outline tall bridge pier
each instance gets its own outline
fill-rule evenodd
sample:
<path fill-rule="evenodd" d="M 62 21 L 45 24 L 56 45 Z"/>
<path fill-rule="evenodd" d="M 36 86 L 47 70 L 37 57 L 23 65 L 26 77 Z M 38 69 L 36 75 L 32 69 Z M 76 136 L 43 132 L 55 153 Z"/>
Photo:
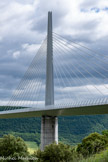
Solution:
<path fill-rule="evenodd" d="M 54 104 L 54 87 L 53 70 L 53 56 L 52 39 L 53 39 L 52 36 L 52 12 L 48 12 L 48 20 L 47 43 L 47 50 L 46 67 L 46 84 L 45 101 L 45 106 L 55 105 Z M 52 116 L 47 116 L 45 115 L 41 117 L 41 150 L 43 150 L 45 146 L 50 144 L 54 142 L 58 143 L 58 118 L 52 114 Z"/>

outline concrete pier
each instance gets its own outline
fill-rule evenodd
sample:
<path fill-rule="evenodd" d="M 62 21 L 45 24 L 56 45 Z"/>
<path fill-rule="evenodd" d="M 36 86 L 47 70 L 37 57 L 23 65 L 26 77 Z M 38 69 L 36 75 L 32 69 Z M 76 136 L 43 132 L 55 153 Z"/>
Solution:
<path fill-rule="evenodd" d="M 54 105 L 54 87 L 53 70 L 53 56 L 52 39 L 53 39 L 52 34 L 52 12 L 48 12 L 48 23 L 47 40 L 47 50 L 46 67 L 46 83 L 45 100 L 45 105 L 46 107 L 50 105 Z M 50 144 L 54 142 L 58 143 L 58 118 L 54 116 L 42 116 L 41 119 L 41 150 L 45 150 L 44 149 L 45 146 Z"/>
<path fill-rule="evenodd" d="M 54 142 L 56 142 L 58 145 L 58 117 L 52 116 L 42 116 L 41 119 L 41 151 L 42 149 L 43 151 L 45 146 L 50 144 Z"/>

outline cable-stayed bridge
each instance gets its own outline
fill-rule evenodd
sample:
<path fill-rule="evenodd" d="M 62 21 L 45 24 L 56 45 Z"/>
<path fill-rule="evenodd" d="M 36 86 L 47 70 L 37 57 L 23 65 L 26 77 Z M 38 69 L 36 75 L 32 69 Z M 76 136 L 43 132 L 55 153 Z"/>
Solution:
<path fill-rule="evenodd" d="M 14 92 L 7 106 L 2 107 L 0 110 L 0 118 L 33 117 L 42 117 L 41 126 L 41 148 L 43 149 L 45 145 L 46 145 L 55 141 L 58 142 L 58 122 L 57 116 L 81 115 L 100 114 L 107 114 L 108 112 L 108 57 L 104 54 L 99 54 L 84 45 L 84 44 L 69 40 L 52 31 L 52 14 L 50 11 L 48 14 L 48 30 L 47 35 L 33 60 L 19 84 L 17 88 Z"/>

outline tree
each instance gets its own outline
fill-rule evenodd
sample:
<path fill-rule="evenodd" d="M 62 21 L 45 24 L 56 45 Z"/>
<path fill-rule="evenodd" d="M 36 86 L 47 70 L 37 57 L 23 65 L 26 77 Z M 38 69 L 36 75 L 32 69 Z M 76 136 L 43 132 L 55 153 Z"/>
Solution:
<path fill-rule="evenodd" d="M 102 130 L 102 135 L 103 135 L 108 138 L 108 130 L 104 130 L 103 132 Z"/>
<path fill-rule="evenodd" d="M 4 135 L 3 138 L 0 139 L 0 157 L 8 158 L 7 159 L 7 161 L 10 161 L 9 158 L 13 158 L 17 159 L 15 160 L 16 162 L 19 161 L 17 162 L 23 161 L 20 157 L 27 157 L 28 155 L 27 147 L 24 141 L 24 140 L 19 137 L 15 137 L 12 135 Z M 26 162 L 26 159 L 25 161 Z"/>
<path fill-rule="evenodd" d="M 106 138 L 104 137 L 106 136 L 101 135 L 98 133 L 91 133 L 91 134 L 83 139 L 81 144 L 78 144 L 77 148 L 77 152 L 80 153 L 85 157 L 86 157 L 93 154 L 100 152 L 100 151 L 105 149 L 108 145 L 108 139 Z"/>
<path fill-rule="evenodd" d="M 38 159 L 38 162 L 72 162 L 73 160 L 73 158 L 77 157 L 75 152 L 74 148 L 72 148 L 68 145 L 67 145 L 60 143 L 57 145 L 56 143 L 52 143 L 54 144 L 51 144 L 45 147 L 44 151 L 38 150 L 35 154 L 35 155 Z"/>

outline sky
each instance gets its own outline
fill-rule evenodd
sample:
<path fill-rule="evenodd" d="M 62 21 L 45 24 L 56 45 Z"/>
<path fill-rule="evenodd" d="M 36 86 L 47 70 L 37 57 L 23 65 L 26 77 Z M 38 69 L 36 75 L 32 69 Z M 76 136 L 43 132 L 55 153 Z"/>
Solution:
<path fill-rule="evenodd" d="M 100 58 L 98 59 L 103 59 L 107 63 L 108 49 L 108 44 L 107 46 L 108 38 L 108 0 L 86 0 L 88 1 L 82 0 L 46 0 L 14 0 L 8 1 L 7 0 L 0 1 L 0 105 L 5 105 L 12 95 L 13 91 L 15 90 L 19 83 L 22 77 L 26 71 L 47 34 L 47 17 L 48 11 L 52 11 L 53 15 L 53 31 L 66 38 L 67 39 L 74 41 L 90 48 L 96 51 L 99 55 L 96 56 Z M 69 92 L 70 88 L 68 86 L 63 89 L 59 87 L 59 91 Z M 69 65 L 70 56 L 63 60 L 65 65 L 68 61 Z M 98 66 L 100 64 L 105 68 L 107 68 L 106 64 L 102 64 L 101 62 L 97 61 Z M 108 85 L 107 79 L 108 73 L 105 73 L 106 77 L 105 84 Z M 74 88 L 75 91 L 79 91 L 80 85 L 79 83 L 77 89 Z M 102 91 L 102 83 L 98 85 Z M 65 57 L 64 53 L 61 58 Z M 57 92 L 58 92 L 58 87 L 56 88 Z M 99 79 L 103 82 L 102 78 Z M 57 44 L 55 41 L 55 47 Z M 97 66 L 97 72 L 99 69 Z M 96 81 L 95 84 L 99 84 Z M 90 84 L 88 86 L 92 88 Z M 79 77 L 83 80 L 81 76 Z M 57 95 L 58 99 L 60 97 Z M 107 90 L 104 91 L 107 93 Z M 91 80 L 93 79 L 91 76 Z"/>

